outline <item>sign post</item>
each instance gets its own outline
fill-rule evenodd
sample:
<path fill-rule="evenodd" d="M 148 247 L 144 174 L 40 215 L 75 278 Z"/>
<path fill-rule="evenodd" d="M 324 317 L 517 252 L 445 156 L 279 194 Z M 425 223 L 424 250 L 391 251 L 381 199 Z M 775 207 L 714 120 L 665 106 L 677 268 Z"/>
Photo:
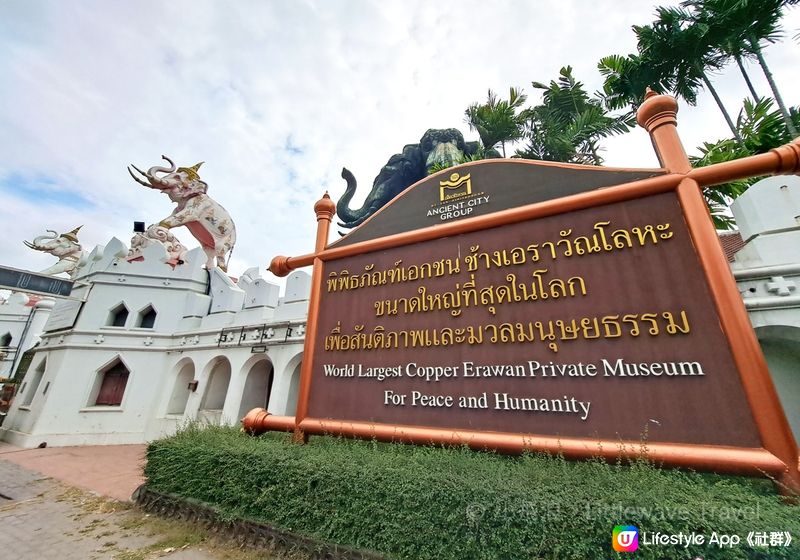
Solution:
<path fill-rule="evenodd" d="M 800 167 L 800 144 L 791 144 L 762 155 L 693 171 L 675 131 L 677 104 L 672 97 L 649 95 L 638 114 L 639 123 L 649 131 L 663 168 L 659 170 L 616 170 L 515 160 L 476 162 L 429 177 L 408 189 L 345 238 L 326 246 L 318 241 L 314 255 L 274 258 L 270 269 L 276 276 L 313 263 L 312 291 L 296 418 L 273 417 L 256 408 L 244 420 L 246 430 L 289 429 L 304 434 L 334 434 L 415 443 L 461 444 L 513 453 L 534 450 L 562 453 L 570 458 L 646 456 L 665 465 L 775 478 L 783 492 L 799 491 L 798 450 L 701 195 L 700 187 L 754 175 L 797 172 Z M 319 201 L 315 207 L 320 225 L 331 221 Z M 570 196 L 553 195 L 553 184 L 569 185 Z M 519 189 L 526 189 L 532 199 L 519 206 Z M 401 223 L 411 224 L 406 232 L 396 230 Z"/>

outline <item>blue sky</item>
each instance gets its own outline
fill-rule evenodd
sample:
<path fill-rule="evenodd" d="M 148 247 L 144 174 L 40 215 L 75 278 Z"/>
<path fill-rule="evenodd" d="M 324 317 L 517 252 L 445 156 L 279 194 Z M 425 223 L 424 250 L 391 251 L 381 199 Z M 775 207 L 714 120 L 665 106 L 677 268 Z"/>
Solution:
<path fill-rule="evenodd" d="M 237 225 L 239 239 L 230 270 L 235 275 L 254 265 L 264 270 L 274 255 L 308 253 L 314 245 L 315 222 L 312 205 L 328 189 L 335 200 L 345 191 L 340 168 L 353 170 L 360 186 L 352 205 L 358 205 L 381 166 L 406 144 L 417 142 L 427 128 L 458 127 L 469 140 L 478 138 L 462 121 L 468 103 L 484 100 L 488 87 L 505 95 L 509 86 L 520 86 L 536 100 L 529 82 L 554 80 L 561 66 L 570 65 L 591 92 L 602 85 L 596 64 L 603 55 L 635 51 L 631 25 L 651 22 L 655 3 L 639 0 L 555 1 L 398 0 L 188 1 L 33 0 L 0 3 L 0 188 L 4 200 L 0 208 L 0 264 L 37 270 L 50 266 L 52 258 L 25 248 L 22 243 L 52 228 L 64 232 L 84 223 L 80 236 L 87 251 L 115 236 L 128 243 L 132 221 L 158 222 L 173 210 L 166 196 L 132 182 L 125 169 L 131 162 L 143 169 L 158 163 L 163 153 L 184 167 L 205 160 L 201 173 L 213 197 L 229 210 Z M 702 94 L 697 107 L 680 106 L 679 129 L 689 153 L 703 141 L 726 136 L 725 124 L 708 94 Z M 790 38 L 765 52 L 788 104 L 800 105 L 799 45 Z M 606 143 L 606 165 L 653 168 L 657 163 L 645 132 L 640 129 Z M 738 107 L 746 93 L 742 79 L 732 67 L 714 79 L 728 106 Z M 800 28 L 800 9 L 793 9 L 784 22 L 791 38 Z M 185 228 L 174 232 L 189 247 L 197 245 Z M 767 91 L 761 73 L 752 66 L 757 88 Z"/>
<path fill-rule="evenodd" d="M 57 208 L 63 207 L 80 210 L 91 210 L 95 205 L 82 195 L 67 181 L 52 177 L 40 175 L 29 177 L 16 172 L 12 172 L 0 179 L 0 194 L 3 198 L 14 197 L 22 199 L 30 203 Z"/>

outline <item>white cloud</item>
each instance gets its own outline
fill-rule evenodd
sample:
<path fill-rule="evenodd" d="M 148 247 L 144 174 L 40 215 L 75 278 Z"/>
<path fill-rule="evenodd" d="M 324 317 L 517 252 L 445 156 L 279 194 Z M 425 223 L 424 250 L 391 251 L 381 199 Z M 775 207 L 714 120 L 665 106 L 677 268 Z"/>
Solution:
<path fill-rule="evenodd" d="M 38 1 L 0 4 L 0 71 L 5 86 L 0 90 L 0 180 L 12 175 L 49 177 L 94 205 L 85 211 L 7 195 L 0 209 L 0 264 L 40 270 L 53 259 L 24 248 L 21 243 L 48 228 L 66 230 L 84 222 L 81 238 L 89 248 L 114 236 L 129 240 L 132 220 L 155 222 L 169 214 L 172 206 L 164 196 L 135 184 L 124 169 L 130 162 L 144 168 L 156 164 L 163 152 L 182 166 L 206 160 L 201 176 L 210 184 L 210 192 L 235 218 L 239 236 L 230 272 L 236 275 L 252 265 L 265 269 L 274 254 L 303 254 L 312 250 L 316 224 L 311 206 L 327 188 L 336 200 L 344 190 L 340 167 L 348 166 L 359 180 L 358 204 L 385 160 L 432 127 L 457 127 L 473 140 L 462 118 L 467 104 L 484 99 L 488 88 L 504 93 L 512 84 L 532 93 L 529 82 L 554 80 L 560 67 L 569 64 L 591 92 L 601 87 L 596 61 L 605 54 L 633 52 L 636 43 L 630 25 L 652 21 L 653 6 L 637 0 L 584 2 L 476 1 L 368 1 L 106 2 L 99 0 L 74 3 Z M 689 151 L 698 143 L 726 135 L 725 125 L 706 93 L 696 108 L 681 106 L 680 130 Z M 605 143 L 607 165 L 650 167 L 658 165 L 645 133 L 640 130 Z M 766 51 L 788 103 L 796 105 L 798 50 L 790 38 Z M 716 80 L 728 106 L 737 107 L 745 93 L 743 82 L 732 69 Z M 785 20 L 786 28 L 796 31 L 800 24 L 796 9 Z M 186 230 L 175 233 L 188 246 L 196 245 Z"/>

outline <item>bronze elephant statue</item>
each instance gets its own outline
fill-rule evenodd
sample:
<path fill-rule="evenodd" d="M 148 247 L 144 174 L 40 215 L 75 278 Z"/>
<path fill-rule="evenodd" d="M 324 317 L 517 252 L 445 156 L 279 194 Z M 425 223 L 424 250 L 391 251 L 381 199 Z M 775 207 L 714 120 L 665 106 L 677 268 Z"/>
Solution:
<path fill-rule="evenodd" d="M 478 152 L 480 145 L 476 142 L 465 142 L 462 134 L 456 129 L 428 129 L 418 143 L 406 145 L 400 154 L 393 155 L 375 178 L 372 188 L 360 209 L 350 209 L 349 204 L 357 187 L 356 179 L 348 169 L 343 168 L 342 176 L 347 183 L 346 191 L 336 204 L 337 215 L 341 221 L 339 225 L 346 228 L 355 228 L 411 185 L 424 178 L 436 167 L 446 167 L 462 163 L 466 157 Z"/>

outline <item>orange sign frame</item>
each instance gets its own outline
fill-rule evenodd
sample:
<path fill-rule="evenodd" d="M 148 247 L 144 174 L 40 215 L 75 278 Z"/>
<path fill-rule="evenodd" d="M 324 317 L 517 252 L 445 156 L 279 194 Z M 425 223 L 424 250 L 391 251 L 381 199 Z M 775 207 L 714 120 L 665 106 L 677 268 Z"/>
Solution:
<path fill-rule="evenodd" d="M 293 431 L 298 440 L 304 441 L 308 434 L 331 434 L 419 444 L 464 444 L 476 449 L 494 449 L 508 454 L 531 450 L 563 454 L 567 458 L 584 459 L 600 455 L 612 461 L 620 455 L 634 457 L 639 454 L 640 442 L 599 441 L 593 438 L 559 437 L 334 420 L 307 417 L 314 349 L 320 337 L 317 329 L 323 277 L 323 262 L 345 257 L 587 208 L 668 192 L 676 193 L 725 335 L 729 344 L 763 447 L 751 448 L 711 445 L 647 442 L 647 454 L 650 459 L 668 466 L 772 478 L 784 494 L 800 493 L 800 463 L 798 448 L 771 379 L 766 363 L 704 201 L 701 188 L 749 177 L 778 174 L 798 174 L 800 170 L 800 139 L 764 154 L 702 168 L 692 169 L 677 132 L 677 102 L 673 97 L 650 92 L 637 113 L 637 121 L 650 135 L 661 165 L 668 174 L 592 191 L 339 247 L 327 248 L 328 232 L 336 207 L 327 194 L 314 205 L 318 225 L 315 253 L 294 257 L 274 257 L 269 270 L 280 277 L 297 268 L 313 265 L 312 285 L 296 417 L 274 416 L 262 409 L 254 409 L 243 420 L 244 429 L 254 433 L 270 430 Z M 542 162 L 529 162 L 533 165 L 575 166 Z"/>

